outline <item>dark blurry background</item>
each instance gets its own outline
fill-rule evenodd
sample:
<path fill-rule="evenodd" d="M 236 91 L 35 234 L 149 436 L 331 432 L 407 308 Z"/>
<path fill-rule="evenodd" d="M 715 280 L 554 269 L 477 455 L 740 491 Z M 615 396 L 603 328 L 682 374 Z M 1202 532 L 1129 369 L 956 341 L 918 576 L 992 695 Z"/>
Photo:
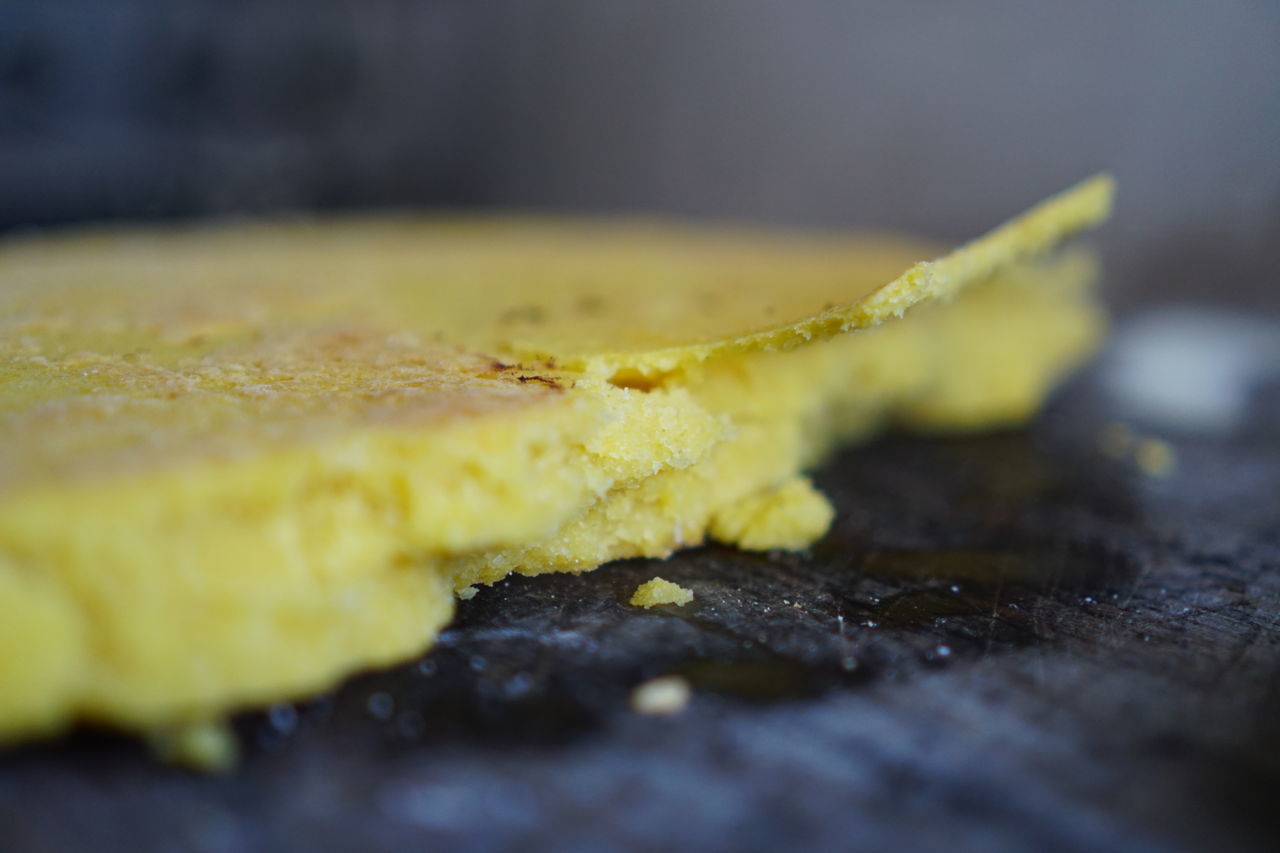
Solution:
<path fill-rule="evenodd" d="M 1122 306 L 1155 298 L 1206 298 L 1244 305 L 1272 304 L 1280 241 L 1280 3 L 1275 0 L 948 0 L 786 0 L 557 0 L 0 0 L 0 229 L 80 221 L 405 206 L 652 212 L 789 223 L 904 228 L 951 240 L 969 237 L 1077 178 L 1109 168 L 1120 180 L 1120 209 L 1103 239 L 1112 267 L 1112 299 Z"/>

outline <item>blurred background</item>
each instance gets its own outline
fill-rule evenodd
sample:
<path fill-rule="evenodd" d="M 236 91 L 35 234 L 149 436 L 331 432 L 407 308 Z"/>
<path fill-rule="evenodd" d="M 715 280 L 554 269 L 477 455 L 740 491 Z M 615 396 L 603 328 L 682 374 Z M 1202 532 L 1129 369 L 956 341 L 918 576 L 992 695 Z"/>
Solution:
<path fill-rule="evenodd" d="M 1270 0 L 948 0 L 787 0 L 307 0 L 0 0 L 0 230 L 109 219 L 141 220 L 406 206 L 646 213 L 812 225 L 903 228 L 948 240 L 966 239 L 1080 177 L 1105 169 L 1118 175 L 1121 193 L 1117 218 L 1102 238 L 1111 267 L 1111 300 L 1121 308 L 1153 299 L 1205 299 L 1245 307 L 1276 305 L 1274 271 L 1280 264 L 1280 4 Z"/>

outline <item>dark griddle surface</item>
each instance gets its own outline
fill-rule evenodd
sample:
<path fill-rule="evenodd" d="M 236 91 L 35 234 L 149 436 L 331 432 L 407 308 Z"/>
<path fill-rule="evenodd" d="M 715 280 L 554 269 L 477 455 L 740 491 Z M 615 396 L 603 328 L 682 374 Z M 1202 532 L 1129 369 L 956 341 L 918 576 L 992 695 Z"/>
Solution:
<path fill-rule="evenodd" d="M 818 476 L 841 510 L 838 526 L 809 556 L 753 555 L 707 547 L 664 562 L 632 560 L 587 575 L 508 580 L 462 604 L 456 621 L 425 661 L 356 679 L 331 697 L 239 720 L 247 757 L 235 774 L 209 779 L 153 764 L 133 742 L 90 734 L 0 756 L 0 850 L 368 850 L 520 848 L 525 850 L 690 849 L 1276 849 L 1280 771 L 1280 546 L 1280 416 L 1256 406 L 1252 425 L 1224 439 L 1178 439 L 1179 469 L 1170 480 L 1155 479 L 1096 451 L 1097 432 L 1105 417 L 1086 376 L 1062 395 L 1031 430 L 961 439 L 894 438 L 842 454 Z M 642 718 L 627 710 L 628 691 L 643 679 L 675 671 L 696 685 L 693 703 L 677 718 Z M 658 573 L 696 591 L 687 608 L 638 611 L 623 603 L 636 585 Z"/>

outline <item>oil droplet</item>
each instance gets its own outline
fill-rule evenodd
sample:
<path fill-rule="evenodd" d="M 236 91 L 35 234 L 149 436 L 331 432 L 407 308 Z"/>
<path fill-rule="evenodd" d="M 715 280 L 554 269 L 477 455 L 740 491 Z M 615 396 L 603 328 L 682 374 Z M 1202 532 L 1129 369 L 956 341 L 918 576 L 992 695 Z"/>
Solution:
<path fill-rule="evenodd" d="M 396 725 L 397 732 L 406 739 L 417 739 L 422 735 L 425 729 L 425 720 L 419 712 L 412 710 L 402 712 L 397 716 Z"/>
<path fill-rule="evenodd" d="M 282 734 L 289 734 L 296 728 L 298 717 L 297 712 L 293 705 L 286 703 L 278 703 L 270 707 L 268 711 L 268 720 L 271 726 L 278 732 Z"/>
<path fill-rule="evenodd" d="M 946 662 L 950 657 L 952 653 L 950 646 L 943 644 L 939 644 L 924 653 L 923 658 L 926 663 L 935 664 L 940 664 Z"/>
<path fill-rule="evenodd" d="M 878 621 L 873 619 L 868 619 L 860 622 L 860 626 L 868 628 L 874 628 L 878 626 Z"/>
<path fill-rule="evenodd" d="M 334 703 L 332 696 L 328 695 L 322 695 L 313 699 L 306 704 L 307 714 L 323 719 L 327 718 L 332 714 Z"/>
<path fill-rule="evenodd" d="M 1085 595 L 1082 600 L 1084 604 L 1091 604 L 1095 603 L 1094 597 L 1090 595 Z"/>
<path fill-rule="evenodd" d="M 954 594 L 958 594 L 962 591 L 960 585 L 956 584 L 952 584 L 949 588 L 950 592 Z"/>
<path fill-rule="evenodd" d="M 395 712 L 395 703 L 393 698 L 389 693 L 379 691 L 372 694 L 367 699 L 366 706 L 369 713 L 376 719 L 383 721 L 389 720 Z"/>
<path fill-rule="evenodd" d="M 530 674 L 522 672 L 516 674 L 503 685 L 503 692 L 509 698 L 517 698 L 528 693 L 533 686 L 534 680 Z"/>

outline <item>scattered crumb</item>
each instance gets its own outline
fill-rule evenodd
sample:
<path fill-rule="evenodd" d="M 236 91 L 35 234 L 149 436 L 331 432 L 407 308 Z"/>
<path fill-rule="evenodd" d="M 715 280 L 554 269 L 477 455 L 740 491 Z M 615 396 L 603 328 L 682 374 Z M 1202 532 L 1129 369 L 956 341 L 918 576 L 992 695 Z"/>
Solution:
<path fill-rule="evenodd" d="M 477 588 L 474 586 L 468 586 L 458 590 L 456 594 L 460 600 L 471 600 L 477 593 Z"/>
<path fill-rule="evenodd" d="M 1138 468 L 1147 476 L 1161 478 L 1171 476 L 1176 466 L 1176 454 L 1173 447 L 1162 439 L 1139 436 L 1129 425 L 1117 422 L 1108 422 L 1100 430 L 1098 436 L 1098 448 L 1106 455 L 1117 460 L 1123 460 L 1131 455 Z"/>
<path fill-rule="evenodd" d="M 1139 441 L 1134 452 L 1135 461 L 1143 473 L 1151 477 L 1164 478 L 1172 474 L 1176 466 L 1176 455 L 1174 449 L 1168 442 L 1159 439 L 1147 438 Z"/>
<path fill-rule="evenodd" d="M 214 772 L 230 770 L 238 759 L 238 743 L 234 734 L 224 719 L 187 724 L 154 735 L 149 739 L 152 750 L 162 761 L 204 772 Z"/>
<path fill-rule="evenodd" d="M 684 710 L 691 698 L 691 689 L 689 684 L 684 678 L 674 675 L 666 675 L 643 683 L 634 688 L 630 696 L 630 707 L 638 714 L 663 716 L 676 714 Z"/>
<path fill-rule="evenodd" d="M 674 583 L 658 577 L 654 578 L 638 587 L 628 603 L 634 606 L 643 607 L 647 609 L 659 605 L 684 605 L 690 603 L 694 597 L 693 592 Z"/>
<path fill-rule="evenodd" d="M 1102 453 L 1111 458 L 1119 460 L 1127 456 L 1133 447 L 1136 435 L 1128 425 L 1117 422 L 1107 422 L 1100 430 L 1098 436 L 1098 446 Z"/>

